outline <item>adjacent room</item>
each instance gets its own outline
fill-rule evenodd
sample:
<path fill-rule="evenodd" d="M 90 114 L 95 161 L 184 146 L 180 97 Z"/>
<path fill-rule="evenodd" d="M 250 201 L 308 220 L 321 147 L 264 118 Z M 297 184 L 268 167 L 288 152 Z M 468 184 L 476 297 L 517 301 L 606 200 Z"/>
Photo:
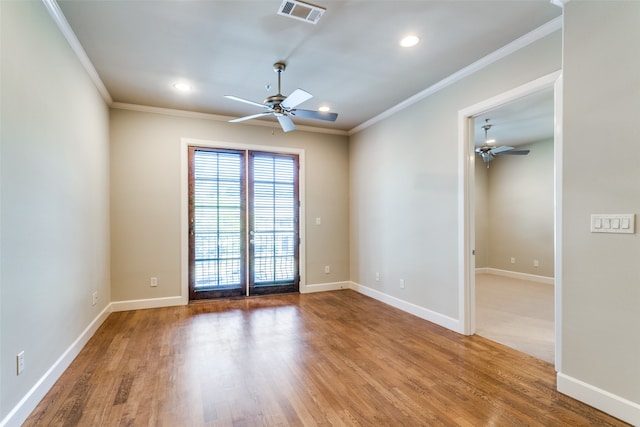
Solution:
<path fill-rule="evenodd" d="M 635 329 L 640 320 L 640 242 L 636 228 L 640 202 L 637 113 L 640 109 L 640 2 L 628 1 L 323 1 L 312 4 L 293 0 L 138 1 L 12 0 L 0 2 L 0 427 L 39 425 L 640 425 L 640 342 Z M 517 125 L 495 101 L 541 92 L 553 98 L 552 135 L 511 142 L 502 132 Z M 506 280 L 531 282 L 547 295 L 525 328 L 503 314 L 527 315 L 538 300 L 505 301 L 516 285 Z M 500 338 L 540 327 L 524 346 Z M 467 119 L 490 127 L 475 147 Z M 493 336 L 488 330 L 492 319 L 512 327 Z"/>
<path fill-rule="evenodd" d="M 554 169 L 554 91 L 547 88 L 475 117 L 475 188 L 476 333 L 552 363 L 555 359 L 554 332 Z"/>

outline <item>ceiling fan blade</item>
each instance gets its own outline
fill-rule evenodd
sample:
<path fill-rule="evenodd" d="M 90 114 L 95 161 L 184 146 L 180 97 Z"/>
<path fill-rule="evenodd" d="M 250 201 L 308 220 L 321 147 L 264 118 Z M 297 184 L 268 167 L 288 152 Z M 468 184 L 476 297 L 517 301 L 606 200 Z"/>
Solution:
<path fill-rule="evenodd" d="M 257 114 L 234 119 L 228 121 L 234 123 L 235 123 L 253 119 L 265 116 L 272 114 L 271 112 L 265 112 Z"/>
<path fill-rule="evenodd" d="M 510 151 L 503 152 L 501 153 L 497 153 L 500 155 L 525 155 L 529 154 L 530 150 L 512 150 Z"/>
<path fill-rule="evenodd" d="M 288 116 L 282 115 L 278 115 L 277 118 L 284 132 L 288 132 L 294 130 L 296 128 L 293 122 Z"/>
<path fill-rule="evenodd" d="M 230 95 L 225 95 L 225 98 L 241 102 L 260 107 L 265 108 L 269 108 L 269 107 L 263 104 L 256 102 L 248 100 L 234 96 Z"/>
<path fill-rule="evenodd" d="M 313 97 L 312 95 L 305 91 L 301 89 L 296 89 L 295 91 L 282 101 L 280 105 L 287 110 L 291 109 L 300 104 Z"/>
<path fill-rule="evenodd" d="M 338 114 L 336 113 L 325 112 L 310 110 L 295 109 L 290 111 L 291 114 L 297 116 L 295 117 L 308 118 L 321 120 L 332 121 L 336 121 Z"/>
<path fill-rule="evenodd" d="M 488 151 L 493 155 L 503 153 L 510 150 L 512 150 L 515 148 L 508 146 L 499 146 L 501 147 L 497 147 L 490 150 Z"/>

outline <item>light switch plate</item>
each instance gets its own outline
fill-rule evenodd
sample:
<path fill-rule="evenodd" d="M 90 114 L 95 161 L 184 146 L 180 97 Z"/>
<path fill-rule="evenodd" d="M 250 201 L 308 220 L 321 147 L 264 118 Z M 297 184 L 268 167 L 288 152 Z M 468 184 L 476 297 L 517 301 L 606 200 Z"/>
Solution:
<path fill-rule="evenodd" d="M 635 214 L 591 214 L 591 233 L 633 234 L 635 233 Z"/>

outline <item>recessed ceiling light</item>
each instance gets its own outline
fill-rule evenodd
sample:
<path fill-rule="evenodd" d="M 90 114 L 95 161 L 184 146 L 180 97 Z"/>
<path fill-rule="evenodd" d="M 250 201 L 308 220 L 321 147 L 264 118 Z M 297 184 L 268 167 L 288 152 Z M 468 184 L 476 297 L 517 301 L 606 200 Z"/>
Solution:
<path fill-rule="evenodd" d="M 326 112 L 330 111 L 330 107 L 326 106 L 320 106 L 318 110 L 322 112 Z"/>
<path fill-rule="evenodd" d="M 409 35 L 401 39 L 400 44 L 403 47 L 411 47 L 416 45 L 419 43 L 419 39 L 417 36 L 413 35 Z"/>
<path fill-rule="evenodd" d="M 185 92 L 190 91 L 192 88 L 189 84 L 185 83 L 176 83 L 172 86 L 177 90 Z"/>

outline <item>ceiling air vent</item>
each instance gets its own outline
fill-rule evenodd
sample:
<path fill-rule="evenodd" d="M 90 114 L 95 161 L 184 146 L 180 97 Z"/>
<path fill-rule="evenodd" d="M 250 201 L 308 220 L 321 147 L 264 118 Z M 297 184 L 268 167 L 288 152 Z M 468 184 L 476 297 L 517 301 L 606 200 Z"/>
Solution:
<path fill-rule="evenodd" d="M 284 0 L 281 5 L 278 11 L 279 15 L 287 16 L 299 20 L 314 24 L 316 24 L 327 9 L 321 7 L 295 0 Z"/>

